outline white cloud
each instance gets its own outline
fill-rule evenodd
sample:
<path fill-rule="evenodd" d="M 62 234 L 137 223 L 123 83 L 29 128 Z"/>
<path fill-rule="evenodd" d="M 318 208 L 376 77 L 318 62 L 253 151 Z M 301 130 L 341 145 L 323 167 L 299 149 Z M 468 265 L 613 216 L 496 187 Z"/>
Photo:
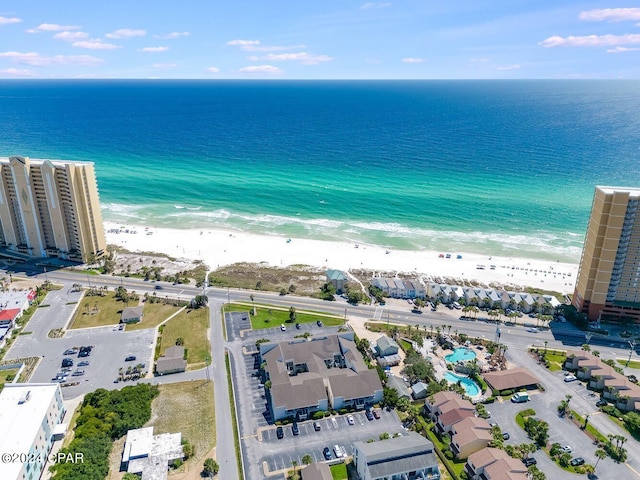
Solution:
<path fill-rule="evenodd" d="M 121 47 L 114 44 L 104 42 L 100 39 L 91 39 L 86 41 L 77 41 L 72 43 L 72 46 L 79 48 L 82 48 L 96 50 L 111 50 L 116 49 Z"/>
<path fill-rule="evenodd" d="M 255 40 L 244 40 L 236 39 L 238 40 L 234 40 L 226 42 L 226 45 L 231 46 L 239 46 L 243 47 L 246 46 L 259 45 L 261 41 Z"/>
<path fill-rule="evenodd" d="M 640 20 L 640 8 L 609 8 L 605 9 L 596 9 L 580 12 L 579 17 L 580 20 L 593 21 L 607 21 L 611 22 L 630 21 L 636 21 Z"/>
<path fill-rule="evenodd" d="M 386 8 L 391 6 L 392 4 L 388 2 L 367 2 L 362 5 L 361 5 L 360 9 L 365 10 L 369 9 L 373 9 Z"/>
<path fill-rule="evenodd" d="M 168 34 L 164 35 L 154 35 L 154 38 L 161 39 L 174 39 L 185 36 L 189 36 L 190 34 L 191 33 L 184 31 L 186 32 L 172 32 Z"/>
<path fill-rule="evenodd" d="M 242 50 L 246 51 L 255 52 L 269 52 L 291 50 L 297 49 L 306 48 L 306 45 L 280 46 L 273 46 L 261 45 L 259 40 L 233 40 L 226 43 L 226 45 L 231 46 L 239 46 Z"/>
<path fill-rule="evenodd" d="M 640 51 L 640 47 L 626 47 L 616 46 L 615 48 L 609 49 L 605 52 L 610 53 L 618 53 L 634 51 Z"/>
<path fill-rule="evenodd" d="M 303 64 L 308 65 L 313 65 L 325 62 L 332 61 L 333 59 L 332 57 L 325 55 L 312 55 L 306 52 L 299 52 L 295 53 L 268 54 L 261 58 L 268 61 L 298 61 Z M 249 57 L 252 58 L 257 58 L 255 57 Z"/>
<path fill-rule="evenodd" d="M 482 63 L 487 62 L 490 60 L 487 58 L 471 58 L 469 61 L 472 63 Z"/>
<path fill-rule="evenodd" d="M 521 68 L 521 66 L 517 64 L 513 65 L 502 66 L 496 67 L 496 70 L 501 71 L 507 71 L 519 69 Z"/>
<path fill-rule="evenodd" d="M 372 64 L 381 64 L 382 62 L 379 58 L 371 57 L 373 58 L 369 58 L 365 59 L 365 63 Z"/>
<path fill-rule="evenodd" d="M 406 57 L 408 58 L 403 58 L 401 61 L 404 63 L 415 64 L 424 63 L 426 60 L 422 58 L 416 57 Z"/>
<path fill-rule="evenodd" d="M 165 69 L 176 68 L 177 66 L 177 64 L 173 63 L 157 63 L 152 65 L 153 68 L 161 69 Z"/>
<path fill-rule="evenodd" d="M 630 44 L 636 44 L 640 43 L 640 34 L 632 34 L 618 35 L 609 34 L 605 35 L 571 36 L 566 37 L 554 36 L 547 38 L 538 44 L 544 47 L 560 47 L 564 46 L 575 47 L 589 47 L 612 46 Z"/>
<path fill-rule="evenodd" d="M 217 73 L 221 70 L 219 68 L 215 67 L 210 67 L 206 69 L 206 70 L 211 73 Z"/>
<path fill-rule="evenodd" d="M 26 32 L 29 33 L 52 32 L 61 31 L 78 30 L 82 27 L 78 26 L 67 26 L 55 24 L 44 23 L 35 28 L 27 30 Z"/>
<path fill-rule="evenodd" d="M 22 19 L 14 17 L 6 17 L 0 16 L 0 25 L 13 24 L 22 22 Z"/>
<path fill-rule="evenodd" d="M 138 50 L 138 51 L 145 52 L 149 52 L 153 53 L 158 52 L 163 52 L 169 50 L 169 47 L 163 46 L 158 46 L 156 47 L 146 47 L 139 49 Z"/>
<path fill-rule="evenodd" d="M 68 56 L 62 55 L 58 55 L 51 57 L 46 57 L 34 52 L 24 52 L 8 51 L 6 52 L 0 52 L 0 57 L 12 59 L 15 63 L 36 66 L 61 65 L 95 65 L 104 61 L 102 59 L 86 55 L 75 55 Z"/>
<path fill-rule="evenodd" d="M 54 35 L 52 38 L 67 41 L 74 41 L 85 38 L 89 37 L 89 33 L 78 31 L 79 32 L 64 31 Z"/>
<path fill-rule="evenodd" d="M 147 32 L 141 29 L 133 30 L 135 29 L 120 29 L 113 32 L 106 34 L 105 37 L 112 39 L 125 39 L 135 37 L 145 36 Z"/>
<path fill-rule="evenodd" d="M 256 66 L 250 66 L 244 67 L 239 70 L 240 73 L 247 73 L 251 74 L 256 73 L 279 74 L 283 73 L 281 69 L 277 67 L 269 65 L 258 65 Z"/>
<path fill-rule="evenodd" d="M 0 74 L 3 75 L 7 76 L 26 77 L 31 77 L 38 76 L 33 71 L 26 69 L 6 68 L 8 69 L 0 70 Z"/>

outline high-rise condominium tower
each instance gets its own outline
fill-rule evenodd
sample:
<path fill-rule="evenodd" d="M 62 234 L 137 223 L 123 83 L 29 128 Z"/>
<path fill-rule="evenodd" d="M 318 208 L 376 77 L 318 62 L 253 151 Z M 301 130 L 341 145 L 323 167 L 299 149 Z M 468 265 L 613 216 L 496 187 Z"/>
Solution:
<path fill-rule="evenodd" d="M 573 299 L 573 304 L 578 310 L 587 314 L 591 321 L 599 318 L 618 319 L 628 318 L 640 322 L 640 188 L 612 187 L 597 186 L 596 188 Z"/>
<path fill-rule="evenodd" d="M 35 257 L 54 257 L 83 262 L 102 256 L 106 247 L 96 180 L 93 163 L 55 160 L 39 160 L 13 156 L 9 158 L 0 158 L 0 245 L 8 250 Z"/>

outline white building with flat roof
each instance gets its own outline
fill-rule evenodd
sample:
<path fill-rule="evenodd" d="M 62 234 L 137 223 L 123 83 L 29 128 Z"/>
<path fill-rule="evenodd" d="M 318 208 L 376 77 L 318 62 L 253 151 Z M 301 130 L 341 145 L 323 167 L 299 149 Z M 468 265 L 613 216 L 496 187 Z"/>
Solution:
<path fill-rule="evenodd" d="M 166 479 L 169 466 L 176 460 L 184 458 L 181 433 L 153 434 L 153 427 L 146 427 L 128 431 L 121 462 L 126 465 L 127 472 L 140 475 L 142 480 L 157 480 Z"/>
<path fill-rule="evenodd" d="M 51 449 L 54 433 L 60 430 L 55 428 L 60 424 L 65 414 L 65 410 L 59 384 L 6 384 L 0 396 L 0 453 L 13 455 L 10 462 L 0 461 L 0 480 L 38 480 L 46 466 L 46 459 Z"/>

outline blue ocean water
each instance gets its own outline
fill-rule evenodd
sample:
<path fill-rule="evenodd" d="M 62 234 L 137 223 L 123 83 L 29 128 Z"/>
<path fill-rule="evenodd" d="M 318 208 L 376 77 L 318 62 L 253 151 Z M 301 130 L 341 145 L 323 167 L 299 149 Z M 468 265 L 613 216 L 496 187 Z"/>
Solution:
<path fill-rule="evenodd" d="M 598 184 L 640 186 L 640 81 L 191 81 L 42 80 L 36 81 L 0 81 L 0 156 L 18 155 L 95 161 L 105 221 L 185 228 L 230 228 L 266 234 L 359 242 L 401 249 L 430 249 L 570 261 L 579 260 L 594 188 Z"/>

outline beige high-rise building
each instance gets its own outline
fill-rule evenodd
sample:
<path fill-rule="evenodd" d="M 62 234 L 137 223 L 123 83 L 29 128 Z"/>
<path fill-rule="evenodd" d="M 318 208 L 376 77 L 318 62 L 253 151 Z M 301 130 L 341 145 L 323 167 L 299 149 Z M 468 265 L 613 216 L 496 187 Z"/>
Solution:
<path fill-rule="evenodd" d="M 608 319 L 619 319 L 628 318 L 640 322 L 640 188 L 614 187 L 597 186 L 596 188 L 572 304 L 580 311 L 587 314 L 590 320 L 596 320 L 600 317 Z"/>
<path fill-rule="evenodd" d="M 54 257 L 82 262 L 103 256 L 106 244 L 102 222 L 96 178 L 93 163 L 56 160 L 39 160 L 13 156 L 9 158 L 0 158 L 0 245 L 7 250 L 35 257 Z"/>

